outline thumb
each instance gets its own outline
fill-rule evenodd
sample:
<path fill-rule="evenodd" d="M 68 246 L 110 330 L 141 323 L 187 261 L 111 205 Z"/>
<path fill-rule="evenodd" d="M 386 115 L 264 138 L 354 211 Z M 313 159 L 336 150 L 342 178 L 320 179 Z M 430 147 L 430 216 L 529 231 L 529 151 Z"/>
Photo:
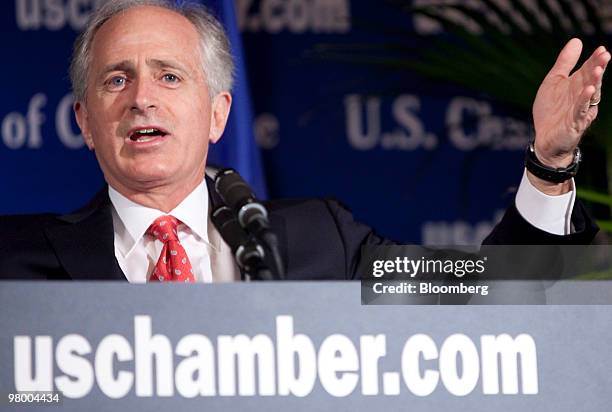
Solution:
<path fill-rule="evenodd" d="M 576 38 L 572 38 L 562 49 L 554 65 L 549 72 L 548 76 L 552 75 L 554 76 L 559 75 L 567 77 L 578 62 L 582 49 L 582 43 L 580 39 Z"/>

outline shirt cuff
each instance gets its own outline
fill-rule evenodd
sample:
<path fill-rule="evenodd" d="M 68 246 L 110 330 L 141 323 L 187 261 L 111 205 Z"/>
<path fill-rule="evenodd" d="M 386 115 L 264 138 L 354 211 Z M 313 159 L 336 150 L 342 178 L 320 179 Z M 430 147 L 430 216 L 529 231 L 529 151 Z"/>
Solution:
<path fill-rule="evenodd" d="M 570 192 L 556 196 L 551 196 L 543 193 L 533 186 L 527 177 L 525 169 L 515 200 L 516 207 L 521 216 L 529 223 L 539 229 L 555 235 L 566 235 L 572 232 L 571 217 L 575 199 L 575 187 L 574 180 L 571 181 L 572 190 Z"/>

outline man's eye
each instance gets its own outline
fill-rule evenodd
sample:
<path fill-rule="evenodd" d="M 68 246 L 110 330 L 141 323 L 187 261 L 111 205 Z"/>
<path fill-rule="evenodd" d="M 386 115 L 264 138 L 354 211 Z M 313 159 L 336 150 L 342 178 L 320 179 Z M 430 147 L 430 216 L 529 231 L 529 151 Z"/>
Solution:
<path fill-rule="evenodd" d="M 121 87 L 125 85 L 126 81 L 125 77 L 119 76 L 114 76 L 108 80 L 108 84 L 112 87 Z"/>
<path fill-rule="evenodd" d="M 179 78 L 175 75 L 173 74 L 164 74 L 163 76 L 163 80 L 170 83 L 175 83 L 179 82 Z"/>

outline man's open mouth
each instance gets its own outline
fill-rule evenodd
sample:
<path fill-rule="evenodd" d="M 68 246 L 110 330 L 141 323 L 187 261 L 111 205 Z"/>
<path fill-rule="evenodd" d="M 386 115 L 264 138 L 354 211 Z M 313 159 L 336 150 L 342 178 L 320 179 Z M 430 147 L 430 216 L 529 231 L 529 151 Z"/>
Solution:
<path fill-rule="evenodd" d="M 140 128 L 142 129 L 137 129 L 132 132 L 129 136 L 130 140 L 137 142 L 146 142 L 154 140 L 157 137 L 163 137 L 167 135 L 165 131 L 155 128 Z"/>

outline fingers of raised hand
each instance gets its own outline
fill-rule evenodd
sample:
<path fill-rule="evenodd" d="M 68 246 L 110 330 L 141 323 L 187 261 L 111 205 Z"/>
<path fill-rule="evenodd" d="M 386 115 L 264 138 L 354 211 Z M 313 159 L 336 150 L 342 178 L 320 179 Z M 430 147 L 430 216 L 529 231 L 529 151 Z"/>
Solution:
<path fill-rule="evenodd" d="M 579 59 L 582 49 L 582 43 L 580 39 L 576 38 L 572 38 L 563 48 L 559 54 L 555 63 L 549 72 L 549 75 L 556 76 L 560 75 L 566 77 L 567 77 L 576 65 Z"/>
<path fill-rule="evenodd" d="M 594 85 L 589 85 L 583 89 L 579 97 L 578 98 L 575 110 L 576 121 L 581 122 L 586 122 L 586 124 L 582 125 L 581 129 L 585 129 L 596 116 L 598 111 L 597 103 L 599 98 L 600 89 Z"/>
<path fill-rule="evenodd" d="M 580 95 L 576 101 L 576 113 L 577 119 L 585 119 L 590 123 L 596 117 L 598 110 L 597 106 L 601 99 L 601 89 L 603 76 L 606 68 L 612 56 L 603 46 L 599 46 L 593 53 L 576 74 L 582 84 Z"/>
<path fill-rule="evenodd" d="M 611 57 L 610 53 L 601 45 L 589 58 L 582 66 L 579 71 L 584 86 L 592 84 L 599 86 L 604 72 Z"/>
<path fill-rule="evenodd" d="M 601 98 L 601 90 L 603 74 L 605 69 L 600 66 L 596 66 L 592 72 L 592 80 L 589 84 L 595 86 L 595 91 L 593 95 L 590 100 L 591 106 L 598 104 Z"/>
<path fill-rule="evenodd" d="M 599 46 L 584 63 L 582 67 L 588 70 L 592 70 L 595 67 L 600 66 L 605 68 L 607 64 L 610 59 L 610 54 L 604 46 Z"/>

